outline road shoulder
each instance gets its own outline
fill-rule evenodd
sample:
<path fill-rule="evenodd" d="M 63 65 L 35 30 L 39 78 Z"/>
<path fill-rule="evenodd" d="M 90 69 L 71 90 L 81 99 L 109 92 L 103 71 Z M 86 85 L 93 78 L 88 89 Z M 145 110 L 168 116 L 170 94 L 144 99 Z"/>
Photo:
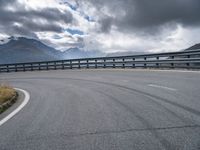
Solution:
<path fill-rule="evenodd" d="M 16 88 L 17 94 L 18 92 L 18 97 L 15 103 L 1 114 L 0 115 L 0 126 L 2 125 L 10 119 L 20 111 L 28 102 L 30 98 L 30 96 L 28 92 L 24 90 Z"/>

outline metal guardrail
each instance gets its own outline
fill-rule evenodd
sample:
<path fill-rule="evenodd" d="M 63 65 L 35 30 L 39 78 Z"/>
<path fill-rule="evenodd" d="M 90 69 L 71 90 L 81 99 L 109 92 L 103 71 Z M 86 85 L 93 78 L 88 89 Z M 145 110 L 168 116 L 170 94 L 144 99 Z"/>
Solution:
<path fill-rule="evenodd" d="M 59 60 L 53 61 L 31 62 L 23 63 L 5 64 L 0 64 L 0 72 L 12 72 L 25 71 L 46 70 L 68 69 L 95 68 L 170 68 L 174 69 L 178 68 L 191 69 L 200 69 L 200 49 L 196 50 L 184 51 L 179 52 L 161 53 L 148 54 L 138 55 L 123 56 L 111 57 L 105 57 L 87 58 L 79 59 Z"/>

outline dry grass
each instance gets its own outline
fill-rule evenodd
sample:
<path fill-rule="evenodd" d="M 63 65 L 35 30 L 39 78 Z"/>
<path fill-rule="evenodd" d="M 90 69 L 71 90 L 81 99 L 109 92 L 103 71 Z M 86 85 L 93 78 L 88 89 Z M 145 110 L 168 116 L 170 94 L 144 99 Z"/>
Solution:
<path fill-rule="evenodd" d="M 14 98 L 12 97 L 16 95 L 16 92 L 12 87 L 4 85 L 0 85 L 0 105 L 5 102 L 11 99 L 12 98 Z"/>

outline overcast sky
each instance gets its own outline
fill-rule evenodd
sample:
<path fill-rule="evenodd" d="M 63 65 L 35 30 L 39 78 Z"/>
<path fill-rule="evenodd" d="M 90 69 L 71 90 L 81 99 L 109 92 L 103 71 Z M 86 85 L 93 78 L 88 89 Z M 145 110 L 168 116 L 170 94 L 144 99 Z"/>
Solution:
<path fill-rule="evenodd" d="M 127 51 L 144 51 L 153 52 L 178 50 L 186 48 L 196 43 L 200 43 L 200 0 L 0 0 L 0 39 L 4 39 L 13 36 L 21 36 L 38 39 L 47 44 L 59 50 L 65 50 L 72 47 L 78 47 L 87 50 L 101 50 L 104 52 Z"/>

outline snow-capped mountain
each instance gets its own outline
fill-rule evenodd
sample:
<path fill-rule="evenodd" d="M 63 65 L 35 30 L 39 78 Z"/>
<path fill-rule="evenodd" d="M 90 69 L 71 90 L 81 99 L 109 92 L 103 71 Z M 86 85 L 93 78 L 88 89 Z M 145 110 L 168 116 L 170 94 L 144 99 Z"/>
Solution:
<path fill-rule="evenodd" d="M 60 51 L 46 45 L 40 41 L 35 39 L 31 39 L 23 37 L 10 37 L 10 38 L 2 40 L 0 40 L 0 64 L 16 63 L 25 62 L 45 61 L 54 60 L 70 59 L 81 58 L 93 57 L 112 56 L 132 55 L 139 54 L 144 54 L 140 52 L 124 52 L 110 53 L 106 54 L 102 52 L 97 50 L 87 51 L 77 48 L 70 48 L 63 52 Z M 197 49 L 200 49 L 200 44 L 197 44 L 193 46 L 185 50 Z"/>
<path fill-rule="evenodd" d="M 22 37 L 10 37 L 10 38 L 0 41 L 4 44 L 0 44 L 0 62 L 1 64 L 14 63 L 26 62 L 45 61 L 53 60 L 68 59 L 78 58 L 93 57 L 102 56 L 102 54 L 98 51 L 87 51 L 81 50 L 77 48 L 71 48 L 63 52 L 57 50 L 53 48 L 48 46 L 41 42 L 35 39 L 30 39 Z"/>
<path fill-rule="evenodd" d="M 7 43 L 3 44 L 0 45 L 0 63 L 7 63 L 26 62 L 37 61 L 52 60 L 59 59 L 60 55 L 59 57 L 60 52 L 59 52 L 53 48 L 49 47 L 41 42 L 37 40 L 33 39 L 29 39 L 22 37 L 17 38 L 11 37 Z"/>

